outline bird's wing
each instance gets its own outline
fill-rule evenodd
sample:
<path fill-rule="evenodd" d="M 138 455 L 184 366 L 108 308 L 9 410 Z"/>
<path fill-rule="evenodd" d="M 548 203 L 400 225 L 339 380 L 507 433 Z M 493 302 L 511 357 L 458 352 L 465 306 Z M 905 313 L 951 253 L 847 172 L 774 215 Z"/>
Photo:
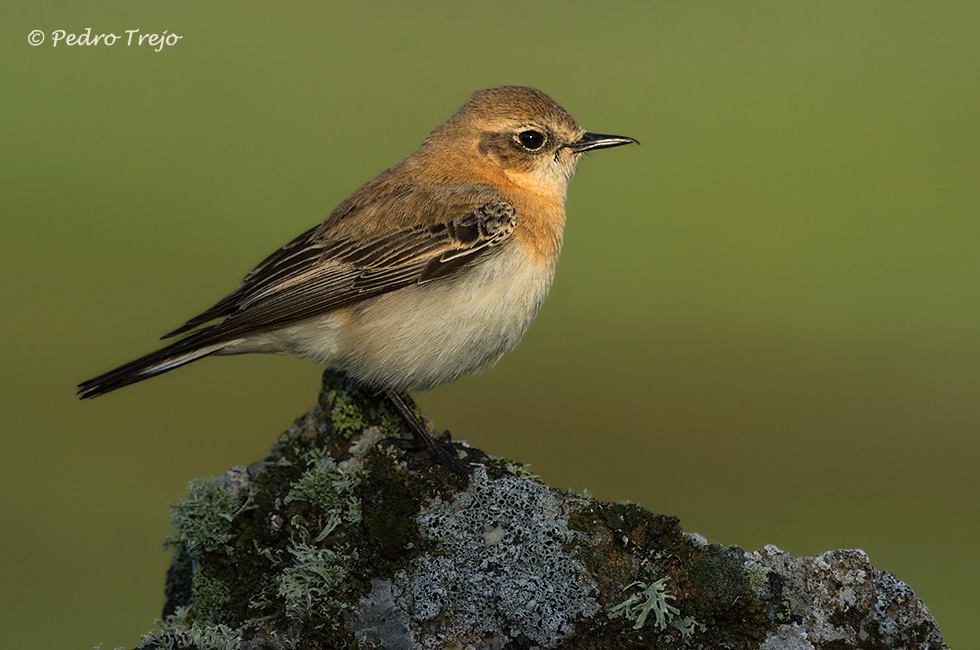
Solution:
<path fill-rule="evenodd" d="M 214 328 L 215 335 L 233 336 L 294 322 L 413 284 L 420 284 L 451 275 L 509 238 L 518 220 L 513 206 L 501 199 L 480 204 L 455 219 L 433 225 L 404 228 L 354 238 L 332 237 L 314 228 L 295 239 L 258 265 L 242 282 L 236 291 L 164 338 L 187 332 L 218 318 L 228 317 Z"/>

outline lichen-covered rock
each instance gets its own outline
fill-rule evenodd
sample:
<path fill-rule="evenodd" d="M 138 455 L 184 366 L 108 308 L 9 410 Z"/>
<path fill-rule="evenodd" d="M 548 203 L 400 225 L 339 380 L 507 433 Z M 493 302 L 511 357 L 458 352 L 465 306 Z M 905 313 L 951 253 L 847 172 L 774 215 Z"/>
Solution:
<path fill-rule="evenodd" d="M 574 500 L 530 480 L 507 474 L 491 480 L 485 467 L 477 467 L 467 488 L 446 501 L 437 496 L 416 519 L 421 537 L 437 545 L 384 582 L 377 579 L 350 617 L 354 637 L 390 648 L 443 648 L 450 639 L 497 648 L 516 642 L 549 649 L 571 634 L 575 621 L 598 613 L 597 585 L 575 555 L 577 533 L 568 529 L 569 510 Z M 382 624 L 393 617 L 406 623 L 395 628 Z"/>
<path fill-rule="evenodd" d="M 353 386 L 343 376 L 327 371 L 318 405 L 278 439 L 267 458 L 250 466 L 234 468 L 221 478 L 193 481 L 186 497 L 172 507 L 174 559 L 167 580 L 168 599 L 159 630 L 145 636 L 139 648 L 192 648 L 198 650 L 353 648 L 426 649 L 457 648 L 752 648 L 799 650 L 823 648 L 941 648 L 941 634 L 925 607 L 906 585 L 872 567 L 861 551 L 836 551 L 813 558 L 795 558 L 770 546 L 750 554 L 735 547 L 722 548 L 681 530 L 675 517 L 652 514 L 631 503 L 609 504 L 548 488 L 519 465 L 486 456 L 462 443 L 442 439 L 472 468 L 467 478 L 404 449 L 402 421 L 381 397 Z"/>
<path fill-rule="evenodd" d="M 830 551 L 815 557 L 794 557 L 771 545 L 747 555 L 781 577 L 784 583 L 783 594 L 792 615 L 784 624 L 771 631 L 764 646 L 766 650 L 788 648 L 817 649 L 869 648 L 942 648 L 941 634 L 925 606 L 906 584 L 896 579 L 892 574 L 875 569 L 866 554 L 860 550 Z"/>

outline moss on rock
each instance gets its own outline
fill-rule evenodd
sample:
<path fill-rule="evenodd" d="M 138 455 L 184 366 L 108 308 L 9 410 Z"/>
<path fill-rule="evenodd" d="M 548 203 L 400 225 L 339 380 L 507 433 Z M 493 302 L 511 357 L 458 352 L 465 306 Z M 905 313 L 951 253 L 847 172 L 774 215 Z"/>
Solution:
<path fill-rule="evenodd" d="M 141 648 L 195 648 L 200 650 L 352 648 L 435 649 L 455 647 L 605 649 L 630 648 L 778 648 L 801 641 L 819 648 L 849 638 L 860 648 L 894 647 L 901 640 L 911 648 L 938 648 L 939 630 L 907 586 L 873 569 L 864 556 L 850 551 L 816 565 L 769 547 L 748 555 L 737 547 L 722 548 L 682 531 L 675 517 L 653 514 L 632 503 L 603 503 L 549 488 L 520 464 L 493 458 L 443 435 L 441 443 L 471 464 L 466 478 L 407 448 L 398 438 L 408 430 L 382 397 L 361 389 L 341 375 L 328 370 L 317 406 L 278 437 L 266 459 L 248 466 L 232 468 L 223 478 L 192 481 L 185 497 L 172 507 L 174 560 L 167 576 L 167 603 L 160 631 L 144 637 Z M 848 586 L 838 597 L 826 586 L 816 602 L 798 585 L 830 585 L 837 581 Z"/>

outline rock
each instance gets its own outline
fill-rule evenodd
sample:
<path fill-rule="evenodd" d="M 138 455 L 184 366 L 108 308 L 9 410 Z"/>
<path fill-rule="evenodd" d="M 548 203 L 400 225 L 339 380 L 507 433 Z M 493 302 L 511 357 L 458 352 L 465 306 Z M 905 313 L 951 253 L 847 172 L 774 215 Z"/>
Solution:
<path fill-rule="evenodd" d="M 873 567 L 863 551 L 832 551 L 816 557 L 793 557 L 770 545 L 753 553 L 706 543 L 701 536 L 682 532 L 675 517 L 650 513 L 631 503 L 603 503 L 548 487 L 519 464 L 489 457 L 460 441 L 440 440 L 471 467 L 465 477 L 404 448 L 406 426 L 386 401 L 328 370 L 318 405 L 278 438 L 267 458 L 249 466 L 232 468 L 224 477 L 195 480 L 171 514 L 177 532 L 161 630 L 145 635 L 138 648 L 193 648 L 201 650 L 340 648 L 439 649 L 564 648 L 754 648 L 795 650 L 861 648 L 942 648 L 942 636 L 932 616 L 907 585 Z"/>

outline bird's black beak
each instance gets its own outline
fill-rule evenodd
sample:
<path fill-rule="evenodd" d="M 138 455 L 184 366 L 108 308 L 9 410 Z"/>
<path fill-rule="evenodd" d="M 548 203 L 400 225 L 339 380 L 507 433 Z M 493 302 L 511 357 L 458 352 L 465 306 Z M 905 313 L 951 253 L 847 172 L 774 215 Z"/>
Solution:
<path fill-rule="evenodd" d="M 637 140 L 626 136 L 610 135 L 606 135 L 586 132 L 578 141 L 567 146 L 575 153 L 581 153 L 595 149 L 614 147 L 633 143 L 640 144 Z"/>

